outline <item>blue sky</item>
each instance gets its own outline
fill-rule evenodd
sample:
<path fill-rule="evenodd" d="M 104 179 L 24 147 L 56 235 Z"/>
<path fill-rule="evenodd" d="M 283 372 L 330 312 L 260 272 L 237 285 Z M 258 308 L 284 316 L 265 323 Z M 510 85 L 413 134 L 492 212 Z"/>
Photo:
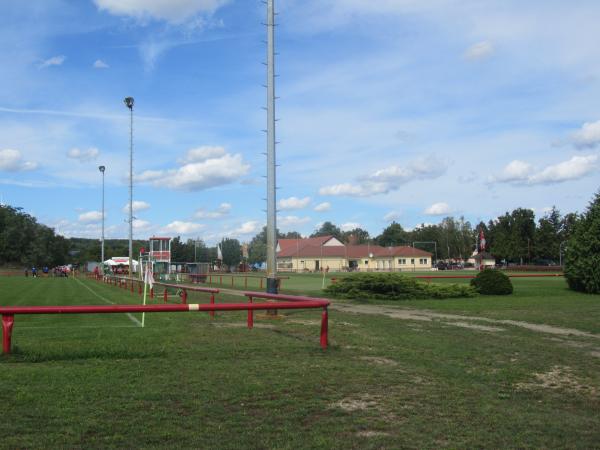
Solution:
<path fill-rule="evenodd" d="M 554 204 L 563 212 L 582 211 L 600 184 L 600 26 L 600 3 L 593 1 L 429 0 L 278 0 L 278 141 L 279 229 L 309 234 L 327 219 L 346 229 L 361 226 L 376 236 L 394 219 L 409 229 L 421 223 L 436 223 L 447 215 L 463 215 L 472 222 L 493 218 L 516 207 L 533 208 L 539 217 Z M 132 95 L 136 101 L 134 116 L 134 238 L 144 239 L 153 234 L 202 238 L 210 244 L 226 236 L 249 241 L 265 224 L 265 110 L 265 27 L 265 6 L 258 0 L 39 0 L 15 1 L 0 2 L 0 195 L 4 203 L 20 207 L 64 235 L 95 238 L 100 236 L 101 180 L 98 165 L 106 165 L 106 237 L 127 237 L 129 119 L 122 98 Z"/>

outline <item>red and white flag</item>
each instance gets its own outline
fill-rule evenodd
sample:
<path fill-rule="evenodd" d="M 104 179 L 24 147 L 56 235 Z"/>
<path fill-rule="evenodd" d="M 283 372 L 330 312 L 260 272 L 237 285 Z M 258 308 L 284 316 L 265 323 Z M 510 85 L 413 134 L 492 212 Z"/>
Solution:
<path fill-rule="evenodd" d="M 485 252 L 486 244 L 486 242 L 484 234 L 483 229 L 480 230 L 479 241 L 479 251 L 481 252 Z"/>
<path fill-rule="evenodd" d="M 149 285 L 151 290 L 153 287 L 153 285 L 155 281 L 153 277 L 153 275 L 150 264 L 146 265 L 146 270 L 144 276 L 144 283 Z"/>

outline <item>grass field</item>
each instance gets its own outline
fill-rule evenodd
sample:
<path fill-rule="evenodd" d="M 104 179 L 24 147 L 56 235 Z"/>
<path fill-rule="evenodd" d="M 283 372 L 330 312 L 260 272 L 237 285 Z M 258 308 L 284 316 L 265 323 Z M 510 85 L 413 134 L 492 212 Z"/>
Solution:
<path fill-rule="evenodd" d="M 584 296 L 567 290 L 562 279 L 514 279 L 515 295 L 507 298 L 494 297 L 459 300 L 403 302 L 399 305 L 350 302 L 335 302 L 330 313 L 330 347 L 326 352 L 319 348 L 319 311 L 284 313 L 278 321 L 257 317 L 253 331 L 245 328 L 245 313 L 220 313 L 212 322 L 207 314 L 194 313 L 146 315 L 147 328 L 138 327 L 139 315 L 17 316 L 13 336 L 14 354 L 0 358 L 1 448 L 45 447 L 94 448 L 327 448 L 550 447 L 593 448 L 600 442 L 600 296 Z M 5 277 L 0 278 L 1 305 L 140 303 L 139 298 L 114 287 L 83 279 L 40 279 Z M 320 276 L 303 275 L 284 281 L 285 291 L 320 295 Z M 548 332 L 513 325 L 508 320 L 555 326 Z M 560 334 L 557 326 L 582 331 L 581 335 Z M 423 316 L 396 316 L 389 312 L 416 311 Z M 240 301 L 234 296 L 220 295 L 218 301 Z M 369 313 L 356 313 L 356 308 L 368 308 Z M 208 301 L 201 296 L 189 301 Z"/>

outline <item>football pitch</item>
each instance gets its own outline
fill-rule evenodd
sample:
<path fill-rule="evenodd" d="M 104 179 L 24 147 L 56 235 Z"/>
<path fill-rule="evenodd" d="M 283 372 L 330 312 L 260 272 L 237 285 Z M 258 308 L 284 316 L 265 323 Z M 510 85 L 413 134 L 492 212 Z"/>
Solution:
<path fill-rule="evenodd" d="M 0 357 L 2 419 L 0 448 L 47 447 L 92 448 L 316 448 L 597 447 L 600 437 L 600 297 L 569 292 L 563 279 L 513 279 L 515 295 L 507 297 L 374 303 L 335 300 L 330 308 L 330 347 L 323 351 L 319 345 L 319 311 L 280 312 L 278 320 L 257 315 L 254 330 L 246 329 L 246 312 L 218 312 L 213 320 L 204 312 L 147 314 L 144 329 L 140 326 L 141 314 L 16 316 L 13 338 L 13 354 Z M 118 288 L 83 278 L 47 278 L 1 277 L 1 306 L 140 304 L 140 297 Z M 283 283 L 284 292 L 322 296 L 320 275 L 296 275 Z M 243 301 L 234 293 L 220 293 L 216 302 Z M 188 302 L 208 303 L 208 297 L 193 293 Z"/>

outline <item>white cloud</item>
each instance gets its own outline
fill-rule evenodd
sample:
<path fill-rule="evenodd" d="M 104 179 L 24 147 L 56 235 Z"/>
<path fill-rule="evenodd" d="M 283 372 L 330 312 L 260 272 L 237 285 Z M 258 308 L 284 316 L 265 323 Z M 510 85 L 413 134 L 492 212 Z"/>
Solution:
<path fill-rule="evenodd" d="M 451 214 L 452 212 L 451 208 L 450 207 L 447 203 L 441 202 L 440 203 L 436 203 L 427 208 L 424 212 L 424 214 L 429 215 L 437 216 Z"/>
<path fill-rule="evenodd" d="M 81 223 L 97 223 L 102 221 L 102 212 L 100 211 L 88 211 L 90 212 L 86 212 L 79 215 L 78 220 Z"/>
<path fill-rule="evenodd" d="M 106 69 L 110 67 L 108 64 L 103 61 L 99 59 L 93 63 L 93 68 L 98 69 Z"/>
<path fill-rule="evenodd" d="M 573 139 L 576 147 L 579 148 L 594 148 L 600 145 L 600 120 L 595 122 L 585 122 L 581 129 L 574 133 Z"/>
<path fill-rule="evenodd" d="M 575 156 L 568 160 L 544 168 L 536 171 L 533 166 L 522 161 L 515 160 L 508 164 L 499 175 L 491 177 L 489 181 L 492 182 L 511 183 L 519 185 L 552 184 L 575 180 L 579 179 L 599 170 L 598 162 L 599 158 L 598 155 L 588 155 L 586 156 Z"/>
<path fill-rule="evenodd" d="M 340 225 L 340 229 L 345 232 L 351 231 L 357 228 L 361 228 L 362 227 L 360 223 L 350 222 Z"/>
<path fill-rule="evenodd" d="M 100 152 L 97 148 L 92 147 L 85 150 L 82 150 L 78 148 L 73 148 L 67 152 L 67 157 L 71 159 L 75 159 L 81 161 L 79 162 L 84 162 L 93 160 L 98 157 Z"/>
<path fill-rule="evenodd" d="M 180 164 L 186 164 L 190 163 L 203 162 L 210 159 L 219 158 L 227 154 L 225 148 L 218 146 L 202 146 L 197 148 L 191 149 L 186 153 L 186 157 L 179 160 Z"/>
<path fill-rule="evenodd" d="M 180 235 L 187 235 L 198 232 L 203 229 L 206 225 L 191 222 L 179 221 L 173 221 L 164 227 L 164 232 L 177 234 Z"/>
<path fill-rule="evenodd" d="M 142 211 L 149 209 L 151 205 L 148 203 L 144 201 L 138 201 L 134 200 L 133 202 L 132 209 L 134 213 Z M 123 213 L 129 213 L 129 203 L 128 203 L 122 208 Z"/>
<path fill-rule="evenodd" d="M 400 219 L 401 215 L 400 213 L 393 211 L 391 211 L 384 216 L 384 220 L 387 222 L 392 222 L 397 221 Z"/>
<path fill-rule="evenodd" d="M 23 161 L 22 155 L 19 150 L 9 149 L 2 149 L 0 152 L 0 171 L 13 172 L 25 171 L 32 170 L 36 169 L 38 165 L 36 162 L 27 161 Z"/>
<path fill-rule="evenodd" d="M 392 165 L 384 169 L 378 170 L 369 176 L 361 178 L 354 183 L 345 183 L 327 186 L 320 188 L 319 193 L 321 195 L 365 197 L 386 193 L 397 190 L 402 185 L 411 181 L 430 179 L 436 178 L 444 174 L 447 169 L 447 164 L 430 155 L 429 157 L 416 159 L 405 166 Z"/>
<path fill-rule="evenodd" d="M 590 155 L 588 156 L 573 156 L 570 160 L 546 167 L 542 171 L 531 176 L 528 181 L 532 184 L 543 184 L 558 183 L 578 179 L 598 170 L 598 155 Z"/>
<path fill-rule="evenodd" d="M 292 197 L 285 199 L 281 199 L 278 203 L 278 209 L 283 210 L 291 210 L 304 209 L 309 205 L 311 200 L 309 196 L 301 199 L 296 197 Z"/>
<path fill-rule="evenodd" d="M 288 228 L 303 225 L 311 221 L 311 217 L 300 217 L 291 215 L 289 216 L 281 216 L 277 218 L 277 225 L 283 228 Z"/>
<path fill-rule="evenodd" d="M 226 0 L 93 0 L 100 10 L 104 10 L 114 15 L 124 16 L 128 16 L 143 20 L 150 18 L 158 20 L 165 20 L 175 24 L 184 22 L 199 14 L 210 14 L 228 1 Z"/>
<path fill-rule="evenodd" d="M 216 219 L 221 218 L 227 215 L 231 210 L 232 206 L 228 203 L 221 203 L 217 209 L 213 211 L 207 211 L 203 209 L 199 209 L 194 215 L 195 218 L 202 219 Z"/>
<path fill-rule="evenodd" d="M 248 221 L 243 223 L 240 227 L 234 230 L 233 234 L 236 235 L 243 235 L 254 234 L 260 231 L 262 227 L 262 225 L 257 221 Z"/>
<path fill-rule="evenodd" d="M 473 45 L 466 50 L 464 54 L 465 59 L 472 60 L 479 60 L 483 59 L 492 55 L 494 51 L 493 45 L 488 41 L 483 41 Z"/>
<path fill-rule="evenodd" d="M 187 158 L 179 163 L 184 163 L 180 168 L 164 170 L 149 170 L 135 176 L 136 181 L 142 183 L 152 183 L 156 186 L 167 187 L 175 190 L 192 191 L 199 191 L 240 181 L 242 177 L 248 173 L 250 166 L 243 161 L 241 154 L 233 154 L 219 152 L 218 154 L 200 155 L 188 152 Z M 192 162 L 189 158 L 199 158 L 199 162 Z"/>
<path fill-rule="evenodd" d="M 315 206 L 314 211 L 319 212 L 325 212 L 330 210 L 331 208 L 331 203 L 329 202 L 324 202 Z"/>
<path fill-rule="evenodd" d="M 151 227 L 151 223 L 148 221 L 138 219 L 134 219 L 133 222 L 133 228 L 138 231 L 147 230 Z"/>
<path fill-rule="evenodd" d="M 518 160 L 514 160 L 508 164 L 498 176 L 494 177 L 494 181 L 503 182 L 515 182 L 527 180 L 531 174 L 533 170 L 533 166 L 528 163 Z"/>
<path fill-rule="evenodd" d="M 63 54 L 59 56 L 55 56 L 43 61 L 38 67 L 41 69 L 44 68 L 52 66 L 58 66 L 62 65 L 66 58 Z"/>

